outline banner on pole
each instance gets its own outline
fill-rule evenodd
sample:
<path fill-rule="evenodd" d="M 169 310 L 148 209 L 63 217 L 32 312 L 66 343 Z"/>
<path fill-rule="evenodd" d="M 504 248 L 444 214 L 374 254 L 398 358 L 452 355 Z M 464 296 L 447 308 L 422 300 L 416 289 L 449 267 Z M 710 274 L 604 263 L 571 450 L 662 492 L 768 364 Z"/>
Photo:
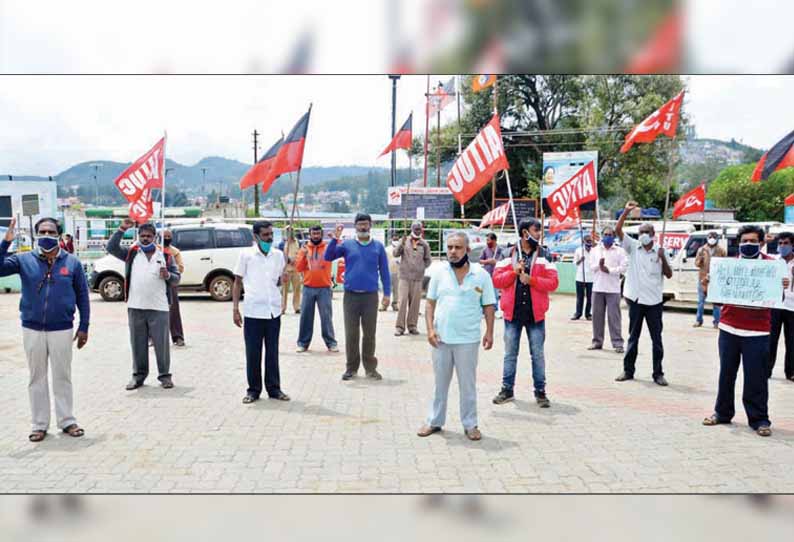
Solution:
<path fill-rule="evenodd" d="M 591 161 L 594 165 L 594 171 L 597 178 L 598 151 L 578 151 L 574 152 L 543 152 L 543 172 L 541 196 L 545 199 L 562 184 L 573 176 L 585 165 Z"/>

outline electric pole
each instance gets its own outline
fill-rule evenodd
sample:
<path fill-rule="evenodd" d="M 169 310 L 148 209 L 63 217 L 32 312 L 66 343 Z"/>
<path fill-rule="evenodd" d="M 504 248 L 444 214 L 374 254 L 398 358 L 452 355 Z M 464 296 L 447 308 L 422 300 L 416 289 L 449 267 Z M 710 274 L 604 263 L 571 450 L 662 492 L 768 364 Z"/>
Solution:
<path fill-rule="evenodd" d="M 254 185 L 254 213 L 256 217 L 260 217 L 260 210 L 259 191 L 257 185 Z M 258 160 L 258 135 L 261 135 L 254 129 L 253 136 L 254 164 L 256 164 Z"/>
<path fill-rule="evenodd" d="M 400 75 L 388 75 L 392 82 L 392 103 L 391 118 L 392 122 L 391 127 L 391 135 L 390 142 L 394 138 L 396 131 L 396 104 L 397 82 L 400 78 Z M 391 177 L 390 186 L 393 187 L 397 185 L 396 178 L 396 152 L 393 148 L 391 152 Z"/>

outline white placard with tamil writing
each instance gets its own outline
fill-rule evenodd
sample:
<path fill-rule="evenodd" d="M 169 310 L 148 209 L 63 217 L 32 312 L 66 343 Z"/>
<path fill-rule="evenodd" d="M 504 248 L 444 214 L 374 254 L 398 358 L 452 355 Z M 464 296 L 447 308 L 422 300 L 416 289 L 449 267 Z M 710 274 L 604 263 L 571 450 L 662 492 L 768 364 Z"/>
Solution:
<path fill-rule="evenodd" d="M 781 260 L 748 259 L 742 258 L 713 258 L 710 263 L 708 292 L 707 301 L 712 303 L 771 308 L 783 308 L 783 290 L 782 279 L 786 277 L 788 273 L 786 264 Z"/>

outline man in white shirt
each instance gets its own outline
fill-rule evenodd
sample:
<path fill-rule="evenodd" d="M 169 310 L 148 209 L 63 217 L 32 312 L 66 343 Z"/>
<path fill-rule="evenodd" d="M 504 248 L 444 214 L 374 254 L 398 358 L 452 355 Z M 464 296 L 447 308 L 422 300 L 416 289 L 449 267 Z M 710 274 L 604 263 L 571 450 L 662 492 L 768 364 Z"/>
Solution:
<path fill-rule="evenodd" d="M 593 304 L 594 316 L 592 324 L 593 332 L 592 344 L 587 350 L 599 350 L 603 348 L 605 328 L 605 314 L 608 321 L 610 337 L 613 347 L 617 353 L 623 353 L 622 322 L 620 303 L 621 275 L 626 272 L 627 264 L 626 252 L 620 247 L 614 245 L 614 230 L 610 227 L 605 227 L 602 232 L 602 241 L 592 252 L 590 256 L 589 268 L 593 281 Z"/>
<path fill-rule="evenodd" d="M 662 370 L 663 348 L 662 338 L 663 286 L 664 278 L 672 278 L 672 271 L 663 248 L 654 243 L 655 232 L 652 224 L 644 223 L 639 228 L 639 240 L 635 240 L 623 232 L 623 225 L 629 213 L 639 205 L 635 202 L 629 200 L 615 228 L 626 254 L 628 262 L 623 294 L 629 307 L 629 338 L 624 360 L 624 370 L 615 380 L 621 382 L 634 379 L 635 364 L 638 353 L 638 344 L 643 322 L 647 323 L 652 342 L 653 379 L 656 384 L 662 386 L 668 386 Z"/>
<path fill-rule="evenodd" d="M 127 302 L 130 338 L 133 360 L 133 376 L 125 388 L 130 391 L 142 387 L 149 371 L 149 338 L 154 346 L 158 369 L 158 379 L 162 387 L 166 389 L 174 388 L 170 367 L 169 311 L 172 292 L 175 292 L 180 279 L 178 268 L 172 256 L 160 250 L 155 243 L 156 229 L 150 222 L 138 226 L 138 241 L 128 249 L 121 246 L 121 240 L 127 230 L 135 224 L 131 219 L 125 219 L 109 241 L 106 248 L 109 253 L 125 262 L 125 298 Z"/>
<path fill-rule="evenodd" d="M 771 310 L 771 324 L 768 368 L 769 378 L 771 378 L 776 361 L 779 340 L 782 330 L 785 335 L 785 359 L 784 372 L 787 380 L 794 382 L 794 281 L 790 281 L 789 287 L 784 289 L 784 302 L 785 308 Z M 794 278 L 794 234 L 790 232 L 781 232 L 777 237 L 777 250 L 779 258 L 786 262 L 788 269 L 788 278 Z"/>
<path fill-rule="evenodd" d="M 575 313 L 571 318 L 572 321 L 579 320 L 583 313 L 583 307 L 586 320 L 591 320 L 591 309 L 593 282 L 593 274 L 589 268 L 589 263 L 591 251 L 593 244 L 592 237 L 589 233 L 585 233 L 583 237 L 583 247 L 579 247 L 575 250 L 574 257 L 574 262 L 577 268 L 576 275 L 576 308 Z"/>
<path fill-rule="evenodd" d="M 282 297 L 278 286 L 285 281 L 286 261 L 283 252 L 273 247 L 273 233 L 272 224 L 267 221 L 259 221 L 253 224 L 254 245 L 241 251 L 234 273 L 235 277 L 233 288 L 233 319 L 235 326 L 243 328 L 246 354 L 246 368 L 248 388 L 242 403 L 249 404 L 259 400 L 263 387 L 262 364 L 262 351 L 264 343 L 265 355 L 264 386 L 269 398 L 285 401 L 290 401 L 290 397 L 281 391 L 280 382 L 278 353 L 282 306 Z M 241 292 L 244 288 L 245 294 L 242 316 L 239 309 Z"/>

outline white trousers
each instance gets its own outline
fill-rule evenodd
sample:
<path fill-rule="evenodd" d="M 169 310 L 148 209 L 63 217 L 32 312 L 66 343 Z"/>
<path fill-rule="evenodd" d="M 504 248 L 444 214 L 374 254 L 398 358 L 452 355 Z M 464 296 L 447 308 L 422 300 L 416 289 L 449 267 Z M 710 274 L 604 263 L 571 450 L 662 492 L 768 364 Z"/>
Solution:
<path fill-rule="evenodd" d="M 23 342 L 29 367 L 30 375 L 28 389 L 32 415 L 32 429 L 45 431 L 49 429 L 51 408 L 48 378 L 48 365 L 51 365 L 57 427 L 62 429 L 76 423 L 73 413 L 73 389 L 71 379 L 71 373 L 73 330 L 68 330 L 49 332 L 23 328 Z"/>

